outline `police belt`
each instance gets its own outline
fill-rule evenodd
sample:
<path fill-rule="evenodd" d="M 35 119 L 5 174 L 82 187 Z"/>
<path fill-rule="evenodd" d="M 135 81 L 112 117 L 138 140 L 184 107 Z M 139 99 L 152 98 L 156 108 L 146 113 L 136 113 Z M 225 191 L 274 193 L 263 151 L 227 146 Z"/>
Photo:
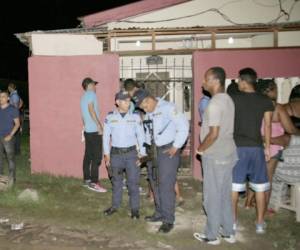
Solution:
<path fill-rule="evenodd" d="M 160 150 L 165 150 L 170 148 L 171 146 L 172 148 L 173 142 L 160 146 L 157 146 L 157 149 Z"/>
<path fill-rule="evenodd" d="M 111 150 L 111 154 L 125 154 L 134 150 L 136 150 L 136 146 L 132 146 L 130 147 L 122 148 L 116 147 L 112 147 Z"/>

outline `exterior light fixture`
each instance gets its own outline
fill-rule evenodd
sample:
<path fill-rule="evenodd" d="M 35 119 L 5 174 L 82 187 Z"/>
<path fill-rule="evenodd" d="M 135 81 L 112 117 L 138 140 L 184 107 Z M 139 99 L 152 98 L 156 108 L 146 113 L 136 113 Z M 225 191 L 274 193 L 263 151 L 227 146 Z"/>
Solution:
<path fill-rule="evenodd" d="M 141 46 L 141 44 L 140 40 L 137 40 L 136 42 L 136 46 L 139 47 Z"/>
<path fill-rule="evenodd" d="M 234 42 L 234 38 L 233 37 L 229 37 L 228 39 L 228 43 L 231 44 L 235 43 Z"/>

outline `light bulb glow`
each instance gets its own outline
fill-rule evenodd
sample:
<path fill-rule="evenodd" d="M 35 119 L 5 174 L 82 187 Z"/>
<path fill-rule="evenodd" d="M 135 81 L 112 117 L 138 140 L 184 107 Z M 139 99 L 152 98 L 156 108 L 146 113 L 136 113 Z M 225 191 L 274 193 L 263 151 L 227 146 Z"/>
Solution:
<path fill-rule="evenodd" d="M 229 37 L 228 39 L 228 43 L 231 44 L 235 43 L 234 42 L 234 38 L 233 37 Z"/>

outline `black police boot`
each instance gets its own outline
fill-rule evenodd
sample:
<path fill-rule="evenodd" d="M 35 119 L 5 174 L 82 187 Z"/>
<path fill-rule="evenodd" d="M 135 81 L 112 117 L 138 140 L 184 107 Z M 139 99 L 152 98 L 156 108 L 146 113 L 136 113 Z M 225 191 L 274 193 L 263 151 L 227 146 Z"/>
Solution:
<path fill-rule="evenodd" d="M 151 222 L 157 222 L 162 221 L 162 217 L 155 214 L 154 214 L 150 216 L 146 216 L 145 219 L 146 221 Z"/>
<path fill-rule="evenodd" d="M 137 210 L 132 210 L 131 213 L 131 218 L 134 219 L 139 219 L 140 217 L 139 211 Z"/>
<path fill-rule="evenodd" d="M 167 233 L 168 233 L 173 229 L 174 225 L 175 224 L 167 223 L 163 223 L 160 227 L 158 231 L 158 232 Z"/>
<path fill-rule="evenodd" d="M 110 216 L 118 211 L 116 210 L 118 209 L 111 207 L 103 211 L 104 215 L 109 216 Z"/>

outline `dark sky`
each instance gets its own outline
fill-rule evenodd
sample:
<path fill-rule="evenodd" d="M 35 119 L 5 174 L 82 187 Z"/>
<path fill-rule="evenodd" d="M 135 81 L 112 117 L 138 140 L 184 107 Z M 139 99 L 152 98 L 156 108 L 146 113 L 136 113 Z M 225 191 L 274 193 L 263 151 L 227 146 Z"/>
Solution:
<path fill-rule="evenodd" d="M 36 30 L 45 30 L 71 28 L 75 28 L 79 23 L 77 17 L 97 12 L 103 10 L 138 1 L 130 0 L 68 0 L 11 0 L 9 1 L 0 1 L 0 24 L 1 28 L 0 33 L 0 79 L 27 80 L 27 58 L 29 54 L 28 48 L 24 45 L 20 43 L 18 39 L 13 34 Z"/>

